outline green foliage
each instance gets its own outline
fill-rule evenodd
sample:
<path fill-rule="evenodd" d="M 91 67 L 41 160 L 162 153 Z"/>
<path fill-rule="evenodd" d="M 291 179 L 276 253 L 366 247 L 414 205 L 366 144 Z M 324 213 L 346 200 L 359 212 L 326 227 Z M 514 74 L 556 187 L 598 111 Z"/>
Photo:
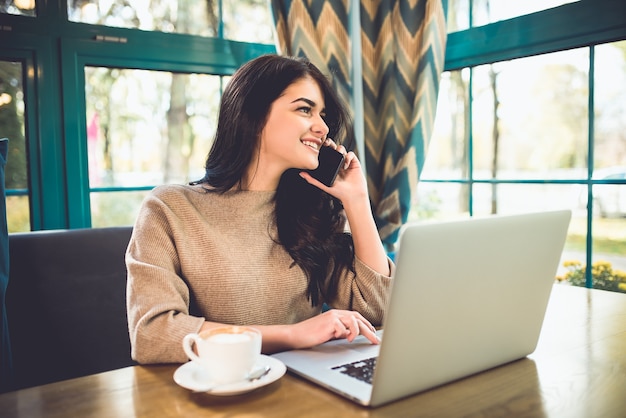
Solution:
<path fill-rule="evenodd" d="M 31 230 L 29 204 L 29 198 L 26 196 L 10 196 L 6 198 L 7 219 L 8 231 L 9 233 L 20 232 L 26 232 Z"/>
<path fill-rule="evenodd" d="M 22 67 L 19 63 L 4 61 L 0 61 L 0 137 L 5 137 L 9 138 L 9 149 L 5 174 L 6 189 L 21 188 L 27 188 L 27 181 L 26 150 L 25 140 L 23 132 L 23 120 L 22 99 L 23 95 L 22 88 Z"/>
<path fill-rule="evenodd" d="M 604 261 L 597 261 L 592 264 L 591 275 L 592 273 L 593 288 L 626 293 L 626 273 L 618 270 L 613 269 L 611 263 Z M 577 261 L 565 261 L 562 265 L 569 270 L 563 275 L 556 278 L 558 282 L 567 282 L 573 285 L 585 287 L 586 283 L 586 266 L 583 266 L 581 262 Z"/>

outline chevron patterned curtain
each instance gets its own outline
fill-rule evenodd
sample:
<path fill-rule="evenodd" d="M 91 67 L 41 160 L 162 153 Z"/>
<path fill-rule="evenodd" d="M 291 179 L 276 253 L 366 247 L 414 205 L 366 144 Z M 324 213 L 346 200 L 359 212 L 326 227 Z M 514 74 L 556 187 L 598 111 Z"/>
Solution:
<path fill-rule="evenodd" d="M 426 155 L 434 121 L 440 76 L 443 70 L 446 39 L 445 15 L 442 0 L 360 0 L 359 8 L 349 2 L 357 0 L 271 0 L 278 38 L 278 49 L 282 54 L 305 56 L 333 78 L 335 86 L 347 103 L 355 103 L 353 73 L 356 67 L 361 70 L 362 98 L 356 98 L 362 106 L 363 148 L 365 156 L 359 155 L 366 168 L 371 199 L 380 235 L 388 251 L 394 251 L 400 227 L 406 222 Z M 350 39 L 351 22 L 360 22 L 360 40 Z M 360 48 L 361 63 L 352 63 L 353 48 Z M 358 8 L 358 20 L 352 13 Z"/>
<path fill-rule="evenodd" d="M 348 30 L 349 26 L 349 0 L 345 1 L 335 0 L 328 1 L 312 0 L 272 0 L 272 6 L 278 38 L 278 50 L 285 55 L 306 57 L 317 66 L 323 73 L 331 75 L 334 87 L 345 102 L 350 104 L 352 95 L 351 80 L 352 69 L 350 57 L 351 49 L 351 44 Z"/>

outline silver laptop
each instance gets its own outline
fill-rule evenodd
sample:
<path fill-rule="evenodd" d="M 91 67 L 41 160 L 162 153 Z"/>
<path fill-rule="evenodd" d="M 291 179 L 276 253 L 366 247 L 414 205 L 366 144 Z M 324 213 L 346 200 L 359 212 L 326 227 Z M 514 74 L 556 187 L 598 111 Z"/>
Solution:
<path fill-rule="evenodd" d="M 405 225 L 401 230 L 393 285 L 386 316 L 380 333 L 381 345 L 372 345 L 361 335 L 350 344 L 345 340 L 335 340 L 310 349 L 286 351 L 272 355 L 286 364 L 288 370 L 363 405 L 375 407 L 527 356 L 535 350 L 563 248 L 571 216 L 568 210 L 517 215 L 495 216 L 448 222 Z"/>

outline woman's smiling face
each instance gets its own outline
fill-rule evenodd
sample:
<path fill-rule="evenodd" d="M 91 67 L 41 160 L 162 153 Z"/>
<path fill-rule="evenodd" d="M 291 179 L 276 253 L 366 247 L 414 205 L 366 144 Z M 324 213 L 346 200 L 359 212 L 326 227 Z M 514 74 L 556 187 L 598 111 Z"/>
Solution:
<path fill-rule="evenodd" d="M 297 80 L 286 88 L 283 93 L 272 103 L 266 123 L 261 133 L 259 160 L 259 169 L 269 170 L 280 178 L 283 172 L 290 168 L 305 169 L 315 169 L 318 165 L 318 151 L 325 139 L 329 129 L 324 120 L 325 114 L 325 107 L 323 95 L 318 85 L 312 78 L 307 77 Z"/>

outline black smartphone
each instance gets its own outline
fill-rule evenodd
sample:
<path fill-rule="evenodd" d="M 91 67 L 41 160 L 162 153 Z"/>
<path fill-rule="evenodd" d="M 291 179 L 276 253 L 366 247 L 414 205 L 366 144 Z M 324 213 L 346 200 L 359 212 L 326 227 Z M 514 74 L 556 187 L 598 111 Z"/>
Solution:
<path fill-rule="evenodd" d="M 344 160 L 344 155 L 341 153 L 328 146 L 322 146 L 318 155 L 319 166 L 314 170 L 310 170 L 309 173 L 318 180 L 328 187 L 332 186 Z"/>

